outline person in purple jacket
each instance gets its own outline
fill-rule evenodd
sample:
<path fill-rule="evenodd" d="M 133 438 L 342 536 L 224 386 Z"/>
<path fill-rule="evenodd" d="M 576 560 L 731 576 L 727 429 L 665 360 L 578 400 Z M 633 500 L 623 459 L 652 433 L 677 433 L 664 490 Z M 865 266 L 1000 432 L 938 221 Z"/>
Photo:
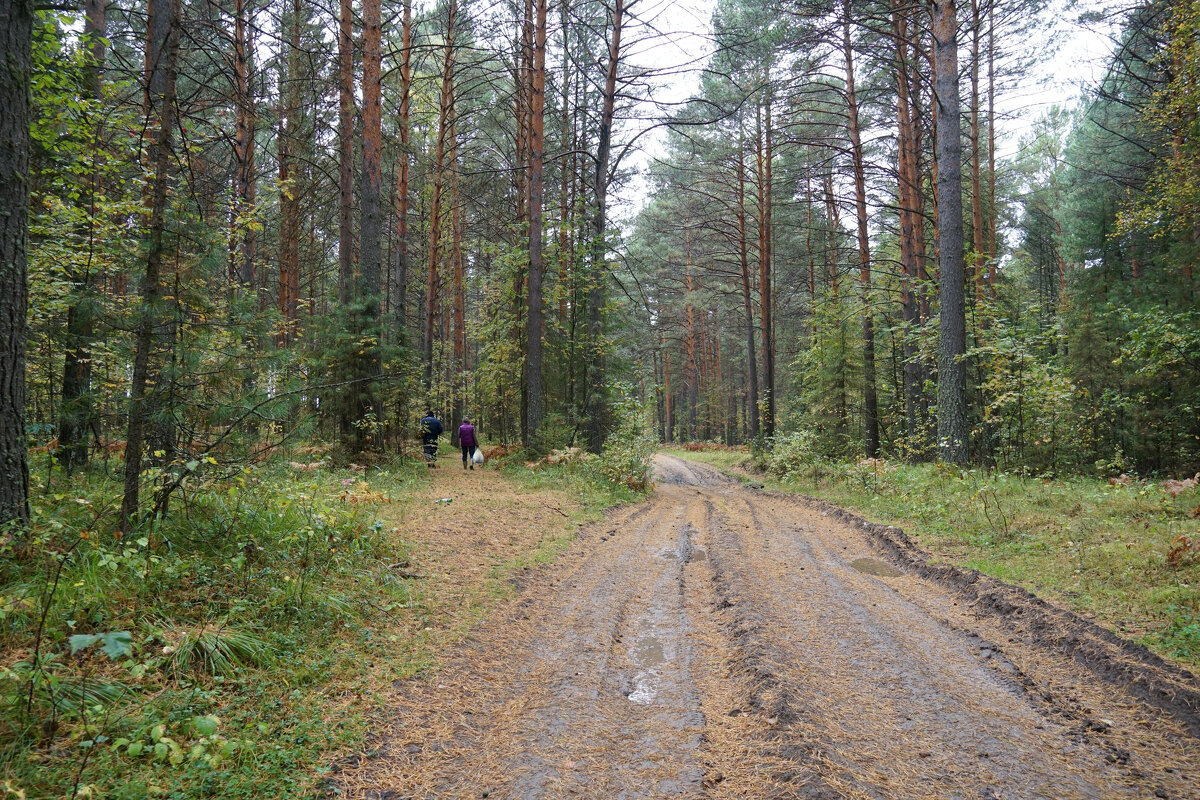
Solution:
<path fill-rule="evenodd" d="M 473 459 L 475 451 L 478 446 L 474 427 L 467 418 L 464 418 L 459 429 L 459 437 L 462 453 L 463 465 L 464 469 L 474 469 L 474 463 Z"/>

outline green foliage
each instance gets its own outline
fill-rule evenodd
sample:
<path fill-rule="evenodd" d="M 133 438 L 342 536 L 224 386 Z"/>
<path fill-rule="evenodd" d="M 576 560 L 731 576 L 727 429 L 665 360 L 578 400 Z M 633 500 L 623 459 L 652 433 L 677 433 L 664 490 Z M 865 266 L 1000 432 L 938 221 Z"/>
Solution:
<path fill-rule="evenodd" d="M 624 386 L 613 392 L 611 407 L 616 426 L 606 439 L 600 457 L 593 462 L 596 473 L 604 480 L 637 492 L 643 491 L 649 486 L 652 468 L 651 460 L 656 443 L 647 433 L 647 409 L 636 397 L 631 387 Z"/>
<path fill-rule="evenodd" d="M 102 650 L 109 658 L 114 660 L 130 653 L 132 649 L 132 636 L 127 632 L 122 631 L 98 634 L 77 634 L 69 637 L 70 654 L 74 655 L 98 642 L 102 644 Z"/>
<path fill-rule="evenodd" d="M 784 425 L 790 426 L 803 419 L 805 451 L 835 458 L 847 457 L 859 447 L 857 441 L 861 435 L 861 414 L 857 410 L 861 397 L 863 381 L 861 371 L 862 339 L 852 310 L 847 303 L 835 295 L 826 296 L 815 317 L 815 331 L 810 338 L 809 346 L 799 357 L 797 365 L 799 403 L 789 416 L 794 422 L 785 418 Z"/>
<path fill-rule="evenodd" d="M 1200 1 L 1184 0 L 1173 5 L 1163 28 L 1165 46 L 1156 56 L 1154 65 L 1166 78 L 1165 85 L 1151 97 L 1143 112 L 1143 121 L 1171 143 L 1165 154 L 1154 165 L 1143 191 L 1118 218 L 1120 230 L 1127 233 L 1148 229 L 1190 237 L 1200 215 L 1200 139 L 1196 116 L 1200 107 Z M 1194 248 L 1183 257 L 1195 260 Z"/>
<path fill-rule="evenodd" d="M 521 384 L 524 359 L 520 334 L 519 308 L 520 298 L 513 292 L 517 278 L 527 267 L 528 254 L 520 248 L 492 246 L 488 250 L 493 262 L 494 278 L 484 285 L 482 298 L 477 307 L 477 331 L 479 339 L 478 366 L 474 374 L 473 388 L 479 410 L 485 417 L 496 420 L 494 433 L 502 441 L 519 440 L 521 399 Z"/>
<path fill-rule="evenodd" d="M 986 332 L 981 333 L 969 355 L 979 364 L 984 375 L 979 389 L 987 400 L 982 413 L 981 434 L 995 463 L 1004 468 L 1049 474 L 1072 471 L 1092 462 L 1100 446 L 1098 434 L 1099 410 L 1087 403 L 1088 391 L 1073 382 L 1063 359 L 1050 355 L 1063 335 L 1057 325 L 1042 329 L 1033 313 L 1031 323 L 1015 325 L 1004 319 L 996 319 Z"/>
<path fill-rule="evenodd" d="M 122 681 L 78 673 L 63 662 L 60 653 L 43 654 L 0 668 L 0 702 L 3 715 L 0 730 L 8 735 L 23 737 L 33 735 L 35 723 L 49 721 L 53 725 L 59 720 L 76 720 L 100 713 L 129 694 L 131 687 Z"/>
<path fill-rule="evenodd" d="M 807 428 L 800 431 L 781 435 L 776 437 L 769 451 L 765 451 L 764 456 L 759 462 L 760 467 L 787 480 L 799 480 L 801 476 L 811 474 L 814 469 L 830 463 L 825 454 L 819 434 L 813 428 Z"/>
<path fill-rule="evenodd" d="M 1166 611 L 1170 621 L 1167 627 L 1162 631 L 1148 636 L 1145 642 L 1150 646 L 1166 653 L 1179 660 L 1192 663 L 1200 662 L 1200 613 L 1195 606 L 1187 607 L 1172 604 Z"/>
<path fill-rule="evenodd" d="M 0 755 L 10 776 L 32 796 L 63 796 L 77 776 L 106 796 L 138 796 L 170 784 L 179 796 L 203 796 L 222 784 L 224 797 L 288 796 L 311 778 L 294 770 L 360 729 L 361 720 L 351 714 L 334 726 L 303 709 L 320 710 L 322 686 L 335 674 L 359 669 L 363 655 L 390 652 L 389 643 L 371 630 L 398 614 L 420 614 L 421 602 L 410 581 L 397 581 L 388 566 L 407 559 L 407 545 L 384 530 L 372 510 L 385 500 L 397 499 L 424 474 L 402 462 L 362 472 L 296 470 L 285 460 L 221 475 L 217 466 L 199 461 L 179 497 L 177 513 L 124 536 L 113 534 L 117 486 L 99 471 L 35 481 L 34 525 L 29 532 L 4 540 L 0 571 L 0 642 L 7 652 L 37 652 L 0 668 Z M 55 744 L 50 757 L 36 757 L 38 743 L 50 738 Z"/>

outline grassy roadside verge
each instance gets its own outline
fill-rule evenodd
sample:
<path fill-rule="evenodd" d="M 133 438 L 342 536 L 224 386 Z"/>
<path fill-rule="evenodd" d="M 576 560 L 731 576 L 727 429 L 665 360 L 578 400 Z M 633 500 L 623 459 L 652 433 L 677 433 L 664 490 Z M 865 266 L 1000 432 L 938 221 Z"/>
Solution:
<path fill-rule="evenodd" d="M 513 573 L 554 560 L 580 525 L 630 497 L 575 469 L 492 470 L 471 475 L 488 480 L 491 511 L 508 501 L 525 516 L 468 514 L 468 503 L 438 505 L 447 472 L 428 473 L 419 462 L 391 462 L 368 468 L 335 469 L 298 456 L 242 469 L 202 468 L 166 521 L 123 538 L 114 534 L 115 482 L 101 474 L 71 479 L 41 471 L 33 533 L 3 539 L 0 576 L 0 797 L 245 798 L 311 796 L 332 753 L 355 749 L 365 740 L 393 681 L 434 667 L 445 647 L 462 637 L 510 587 Z"/>
<path fill-rule="evenodd" d="M 871 520 L 901 527 L 936 559 L 972 568 L 1064 603 L 1165 656 L 1192 667 L 1200 666 L 1200 552 L 1186 547 L 1186 541 L 1200 542 L 1200 489 L 1192 488 L 1173 497 L 1159 483 L 1134 481 L 1122 486 L 1086 477 L 1048 479 L 953 468 L 935 464 L 869 463 L 786 463 L 781 459 L 772 471 L 754 475 L 771 488 L 815 496 L 854 511 Z M 738 450 L 664 451 L 744 475 L 749 455 Z"/>

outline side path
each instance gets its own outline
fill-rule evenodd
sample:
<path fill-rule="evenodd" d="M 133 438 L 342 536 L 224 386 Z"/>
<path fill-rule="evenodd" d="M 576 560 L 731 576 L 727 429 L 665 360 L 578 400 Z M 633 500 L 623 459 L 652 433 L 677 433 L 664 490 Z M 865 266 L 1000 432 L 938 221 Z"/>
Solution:
<path fill-rule="evenodd" d="M 1183 710 L 1173 715 L 1102 678 L 1054 642 L 1053 616 L 1039 628 L 1011 624 L 997 604 L 974 601 L 909 558 L 880 550 L 878 534 L 793 497 L 743 488 L 710 469 L 670 457 L 658 456 L 659 490 L 648 502 L 618 510 L 605 523 L 587 527 L 553 567 L 538 573 L 430 678 L 398 684 L 391 714 L 372 754 L 340 761 L 335 780 L 340 796 L 367 798 L 648 798 L 667 797 L 924 798 L 1194 798 L 1200 796 L 1200 745 Z M 1182 694 L 1200 689 L 1192 676 L 1144 665 L 1145 676 Z"/>

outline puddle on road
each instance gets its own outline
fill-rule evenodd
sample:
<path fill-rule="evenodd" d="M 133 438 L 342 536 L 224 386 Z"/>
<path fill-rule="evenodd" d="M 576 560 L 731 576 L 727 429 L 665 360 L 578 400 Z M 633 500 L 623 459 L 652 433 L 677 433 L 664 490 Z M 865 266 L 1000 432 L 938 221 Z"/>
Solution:
<path fill-rule="evenodd" d="M 633 652 L 633 659 L 641 669 L 633 679 L 633 688 L 627 695 L 628 700 L 638 705 L 649 705 L 657 698 L 659 679 L 658 671 L 654 668 L 664 663 L 666 659 L 662 643 L 656 637 L 648 636 L 640 638 Z"/>
<path fill-rule="evenodd" d="M 634 680 L 634 689 L 627 695 L 628 701 L 641 705 L 650 705 L 655 699 L 657 692 L 657 681 L 656 676 L 651 673 L 642 672 L 637 675 Z"/>
<path fill-rule="evenodd" d="M 901 571 L 886 563 L 872 558 L 860 558 L 851 562 L 851 566 L 858 571 L 862 573 L 880 577 L 898 577 L 904 575 Z"/>
<path fill-rule="evenodd" d="M 707 551 L 703 548 L 695 548 L 691 554 L 690 561 L 696 562 L 697 561 L 703 561 L 707 560 Z"/>
<path fill-rule="evenodd" d="M 634 657 L 640 667 L 647 668 L 660 665 L 665 661 L 664 649 L 660 641 L 654 637 L 644 637 L 639 640 L 635 650 Z"/>

